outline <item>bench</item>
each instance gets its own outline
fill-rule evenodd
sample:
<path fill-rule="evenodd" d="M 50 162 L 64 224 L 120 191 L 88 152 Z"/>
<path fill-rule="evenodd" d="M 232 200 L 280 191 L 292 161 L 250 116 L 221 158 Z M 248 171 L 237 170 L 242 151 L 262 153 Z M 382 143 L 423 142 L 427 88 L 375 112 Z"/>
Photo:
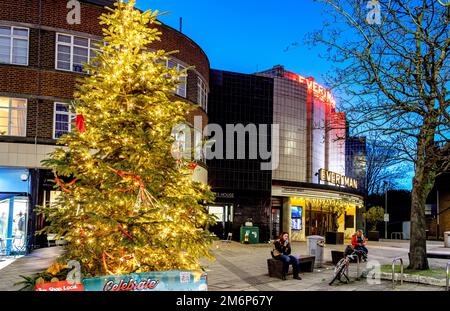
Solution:
<path fill-rule="evenodd" d="M 332 260 L 333 265 L 337 265 L 338 262 L 343 258 L 344 258 L 344 251 L 331 250 L 331 254 Z"/>
<path fill-rule="evenodd" d="M 282 275 L 283 263 L 281 260 L 279 260 L 272 258 L 268 258 L 267 261 L 269 277 L 277 277 L 281 279 Z M 299 259 L 299 262 L 300 272 L 313 272 L 314 268 L 315 258 L 315 256 L 305 256 L 299 255 L 301 256 L 293 256 Z M 289 265 L 289 269 L 288 274 L 292 274 L 292 265 Z"/>

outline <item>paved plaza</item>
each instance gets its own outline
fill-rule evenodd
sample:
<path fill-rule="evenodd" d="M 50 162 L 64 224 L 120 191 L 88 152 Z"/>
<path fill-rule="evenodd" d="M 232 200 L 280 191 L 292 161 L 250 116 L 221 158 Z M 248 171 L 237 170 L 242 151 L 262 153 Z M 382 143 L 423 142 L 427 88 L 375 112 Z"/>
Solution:
<path fill-rule="evenodd" d="M 313 273 L 307 272 L 301 272 L 302 280 L 293 280 L 291 274 L 286 281 L 268 276 L 267 263 L 272 248 L 271 244 L 262 244 L 246 245 L 235 242 L 230 243 L 217 241 L 213 245 L 213 252 L 216 258 L 213 262 L 206 261 L 202 263 L 207 267 L 208 277 L 208 290 L 213 291 L 351 291 L 359 290 L 364 291 L 443 291 L 444 287 L 432 286 L 407 282 L 393 289 L 390 281 L 382 280 L 380 284 L 368 284 L 367 280 L 363 278 L 356 280 L 357 272 L 356 263 L 350 266 L 351 283 L 347 284 L 336 282 L 331 286 L 327 285 L 333 277 L 333 267 L 331 263 L 331 250 L 343 250 L 345 246 L 341 245 L 326 245 L 324 249 L 324 263 L 322 268 L 316 268 Z M 20 275 L 28 275 L 45 270 L 62 252 L 60 246 L 34 250 L 29 256 L 9 259 L 0 263 L 0 291 L 19 290 L 12 285 L 21 280 Z M 402 257 L 406 266 L 408 262 L 408 254 L 409 242 L 397 241 L 370 242 L 369 248 L 369 259 L 378 261 L 382 264 L 391 264 L 394 257 Z M 443 242 L 428 242 L 428 252 L 443 252 L 450 253 L 450 249 L 443 248 Z M 293 254 L 307 254 L 307 242 L 292 242 Z M 444 269 L 448 259 L 435 259 L 429 258 L 430 267 L 436 269 Z M 363 263 L 360 271 L 364 269 Z"/>
<path fill-rule="evenodd" d="M 301 273 L 302 280 L 296 280 L 288 277 L 286 281 L 268 276 L 267 262 L 272 248 L 271 244 L 245 245 L 235 243 L 216 242 L 214 253 L 216 257 L 216 261 L 209 264 L 208 269 L 208 289 L 214 291 L 331 291 L 335 290 L 350 291 L 358 290 L 369 291 L 392 291 L 392 282 L 382 280 L 380 285 L 369 285 L 366 279 L 356 280 L 357 272 L 356 264 L 351 264 L 350 268 L 351 284 L 345 284 L 336 282 L 330 287 L 329 282 L 333 279 L 334 268 L 331 262 L 331 250 L 344 250 L 344 245 L 327 245 L 324 249 L 324 264 L 322 269 L 315 269 L 313 273 L 305 272 Z M 408 262 L 408 249 L 409 245 L 408 241 L 402 242 L 396 241 L 394 242 L 372 242 L 369 247 L 369 259 L 378 261 L 382 264 L 391 264 L 393 258 L 402 257 L 406 266 Z M 405 282 L 403 286 L 398 286 L 393 290 L 404 291 L 437 291 L 445 289 L 440 287 Z M 293 242 L 293 254 L 307 254 L 307 242 Z M 443 242 L 429 242 L 428 251 L 445 252 L 450 253 L 450 249 L 443 249 Z M 430 267 L 444 269 L 448 259 L 429 259 Z M 365 268 L 365 264 L 361 264 L 361 271 Z"/>

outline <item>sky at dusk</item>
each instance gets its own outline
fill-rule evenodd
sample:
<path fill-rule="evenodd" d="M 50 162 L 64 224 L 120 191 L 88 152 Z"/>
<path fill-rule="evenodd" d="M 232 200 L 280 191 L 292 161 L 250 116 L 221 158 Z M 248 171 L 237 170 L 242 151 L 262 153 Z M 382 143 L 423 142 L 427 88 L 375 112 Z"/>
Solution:
<path fill-rule="evenodd" d="M 252 73 L 266 69 L 278 64 L 285 65 L 286 69 L 296 72 L 305 76 L 313 76 L 320 81 L 320 76 L 328 70 L 328 66 L 319 58 L 317 50 L 310 50 L 302 44 L 306 33 L 321 27 L 321 4 L 315 3 L 311 0 L 285 0 L 281 1 L 263 0 L 137 0 L 137 6 L 141 9 L 152 9 L 171 13 L 160 18 L 162 22 L 174 28 L 179 29 L 179 18 L 183 17 L 183 32 L 201 46 L 208 56 L 211 64 L 211 68 L 247 73 Z M 300 43 L 296 46 L 292 46 L 296 42 Z"/>
<path fill-rule="evenodd" d="M 173 0 L 137 0 L 137 8 L 144 10 L 150 9 L 171 13 L 159 18 L 163 22 L 179 31 L 180 17 L 184 18 L 182 32 L 195 41 L 205 52 L 210 59 L 211 68 L 250 74 L 270 68 L 275 65 L 284 65 L 287 70 L 293 71 L 306 77 L 313 76 L 319 84 L 323 82 L 322 76 L 332 69 L 332 64 L 320 57 L 320 48 L 310 48 L 304 44 L 305 35 L 310 32 L 321 28 L 323 19 L 322 4 L 309 0 Z M 410 171 L 401 182 L 401 188 L 411 189 L 411 180 L 412 176 Z"/>

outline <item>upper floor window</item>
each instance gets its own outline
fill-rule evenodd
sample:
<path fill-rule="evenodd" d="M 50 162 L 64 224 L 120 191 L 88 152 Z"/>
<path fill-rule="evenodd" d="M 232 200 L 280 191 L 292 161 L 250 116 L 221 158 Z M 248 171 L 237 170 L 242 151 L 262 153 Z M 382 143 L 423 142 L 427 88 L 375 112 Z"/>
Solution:
<path fill-rule="evenodd" d="M 5 97 L 0 97 L 0 135 L 17 136 L 26 136 L 26 123 L 27 101 L 26 99 L 11 98 Z"/>
<path fill-rule="evenodd" d="M 69 104 L 65 103 L 60 103 L 56 102 L 54 108 L 54 139 L 57 139 L 66 134 L 72 131 L 76 114 L 72 110 Z"/>
<path fill-rule="evenodd" d="M 199 77 L 198 78 L 198 103 L 206 112 L 207 110 L 208 91 L 206 83 Z"/>
<path fill-rule="evenodd" d="M 15 64 L 28 66 L 29 35 L 29 29 L 25 28 L 14 27 L 0 26 L 0 63 Z"/>
<path fill-rule="evenodd" d="M 57 34 L 56 45 L 56 69 L 77 72 L 83 72 L 84 64 L 89 62 L 98 53 L 100 41 L 94 39 L 76 36 L 64 34 Z"/>
<path fill-rule="evenodd" d="M 177 85 L 176 94 L 183 97 L 186 97 L 187 93 L 187 86 L 186 84 L 187 80 L 187 76 L 184 76 L 179 78 L 180 83 Z M 178 72 L 179 72 L 185 69 L 186 67 L 180 64 L 173 60 L 167 60 L 166 63 L 166 67 L 170 69 L 175 68 L 176 68 Z"/>

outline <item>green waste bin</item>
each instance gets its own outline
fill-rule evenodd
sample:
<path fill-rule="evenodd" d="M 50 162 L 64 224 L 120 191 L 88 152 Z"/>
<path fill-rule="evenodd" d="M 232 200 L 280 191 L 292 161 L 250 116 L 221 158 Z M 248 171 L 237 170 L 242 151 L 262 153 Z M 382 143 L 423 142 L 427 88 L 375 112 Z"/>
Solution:
<path fill-rule="evenodd" d="M 259 243 L 259 227 L 254 227 L 256 226 L 251 227 L 247 227 L 243 226 L 240 229 L 240 239 L 241 243 L 251 244 L 255 244 Z"/>

